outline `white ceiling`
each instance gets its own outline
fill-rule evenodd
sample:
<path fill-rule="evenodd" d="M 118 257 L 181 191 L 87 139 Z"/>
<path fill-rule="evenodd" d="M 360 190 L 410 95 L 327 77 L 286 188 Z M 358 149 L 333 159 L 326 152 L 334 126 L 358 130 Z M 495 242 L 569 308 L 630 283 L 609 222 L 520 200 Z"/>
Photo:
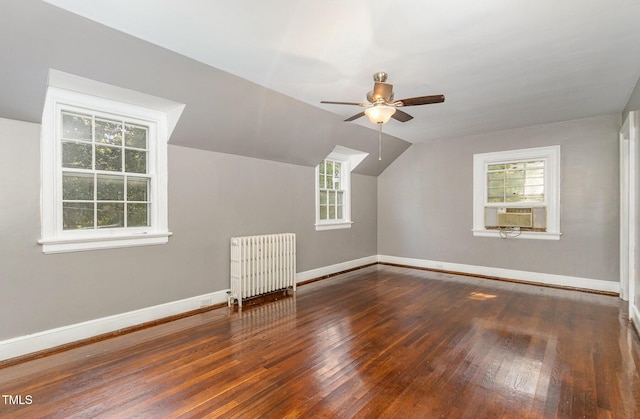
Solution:
<path fill-rule="evenodd" d="M 528 1 L 500 0 L 395 0 L 334 0 L 316 1 L 284 0 L 215 0 L 45 0 L 59 7 L 344 117 L 360 112 L 358 107 L 319 104 L 320 100 L 363 101 L 367 91 L 371 90 L 373 72 L 386 71 L 394 87 L 396 99 L 443 93 L 446 97 L 446 103 L 404 108 L 416 118 L 404 124 L 393 120 L 384 127 L 385 132 L 413 143 L 565 120 L 622 112 L 640 75 L 640 29 L 640 3 L 636 0 L 544 0 Z M 364 117 L 353 123 L 375 128 Z"/>

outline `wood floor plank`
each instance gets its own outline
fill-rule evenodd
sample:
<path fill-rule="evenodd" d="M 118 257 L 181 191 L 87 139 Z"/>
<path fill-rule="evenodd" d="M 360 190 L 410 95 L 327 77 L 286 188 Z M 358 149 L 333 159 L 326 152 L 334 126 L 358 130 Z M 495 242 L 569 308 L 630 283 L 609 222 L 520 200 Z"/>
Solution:
<path fill-rule="evenodd" d="M 30 398 L 30 404 L 0 402 L 0 417 L 166 417 L 297 418 L 496 417 L 547 418 L 596 417 L 631 418 L 640 416 L 640 344 L 627 319 L 627 305 L 616 297 L 382 265 L 376 265 L 299 287 L 296 295 L 238 309 L 220 308 L 16 365 L 0 369 L 0 394 Z"/>

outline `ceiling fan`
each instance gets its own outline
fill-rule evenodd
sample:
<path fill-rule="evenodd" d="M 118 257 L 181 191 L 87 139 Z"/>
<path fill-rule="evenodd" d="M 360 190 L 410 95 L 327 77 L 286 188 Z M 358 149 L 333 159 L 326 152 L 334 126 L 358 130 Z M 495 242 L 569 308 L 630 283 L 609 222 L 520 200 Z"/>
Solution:
<path fill-rule="evenodd" d="M 373 74 L 374 86 L 373 90 L 368 92 L 366 96 L 368 103 L 329 101 L 320 101 L 323 104 L 353 105 L 367 108 L 363 111 L 344 120 L 346 123 L 357 119 L 365 115 L 369 118 L 372 123 L 378 124 L 379 140 L 379 160 L 381 160 L 382 136 L 382 124 L 386 123 L 392 118 L 401 122 L 406 122 L 414 118 L 411 115 L 399 109 L 399 107 L 414 106 L 438 103 L 442 103 L 445 99 L 444 95 L 436 95 L 413 97 L 394 101 L 393 85 L 386 82 L 389 75 L 383 71 Z"/>
<path fill-rule="evenodd" d="M 438 95 L 422 96 L 397 100 L 394 101 L 393 85 L 386 82 L 388 74 L 384 72 L 378 72 L 373 75 L 374 83 L 374 87 L 372 91 L 368 92 L 366 98 L 369 103 L 328 101 L 320 101 L 325 104 L 353 105 L 367 108 L 363 111 L 344 120 L 347 122 L 352 121 L 361 117 L 367 115 L 372 122 L 378 124 L 383 124 L 387 122 L 392 118 L 401 122 L 406 122 L 414 118 L 411 115 L 399 109 L 399 107 L 414 106 L 438 103 L 442 103 L 445 99 L 444 95 Z"/>

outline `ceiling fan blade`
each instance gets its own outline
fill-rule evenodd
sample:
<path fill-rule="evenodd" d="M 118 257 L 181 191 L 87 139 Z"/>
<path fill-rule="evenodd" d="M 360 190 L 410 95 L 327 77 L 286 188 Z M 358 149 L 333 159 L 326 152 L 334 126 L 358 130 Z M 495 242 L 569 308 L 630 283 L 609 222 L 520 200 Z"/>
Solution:
<path fill-rule="evenodd" d="M 381 98 L 386 102 L 388 102 L 391 100 L 393 93 L 393 85 L 388 83 L 380 82 L 375 82 L 374 87 L 373 93 L 372 97 L 374 102 Z"/>
<path fill-rule="evenodd" d="M 413 119 L 413 117 L 407 113 L 399 109 L 396 109 L 396 111 L 392 116 L 392 118 L 401 122 L 406 122 L 412 119 Z"/>
<path fill-rule="evenodd" d="M 348 118 L 343 121 L 345 122 L 349 122 L 359 118 L 365 115 L 365 113 L 363 112 L 361 112 Z"/>
<path fill-rule="evenodd" d="M 357 102 L 348 102 L 330 101 L 322 101 L 319 103 L 326 104 L 331 104 L 346 105 L 365 106 L 369 106 L 369 105 Z"/>
<path fill-rule="evenodd" d="M 396 106 L 412 106 L 423 105 L 428 104 L 441 103 L 445 101 L 444 95 L 433 95 L 429 96 L 425 96 L 402 99 L 395 102 L 400 102 L 402 103 Z"/>

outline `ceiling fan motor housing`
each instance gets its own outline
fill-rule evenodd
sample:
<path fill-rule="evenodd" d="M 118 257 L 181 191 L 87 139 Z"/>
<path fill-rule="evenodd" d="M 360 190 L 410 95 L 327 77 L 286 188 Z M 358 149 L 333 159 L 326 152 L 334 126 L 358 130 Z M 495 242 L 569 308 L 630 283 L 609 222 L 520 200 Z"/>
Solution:
<path fill-rule="evenodd" d="M 376 92 L 372 90 L 367 93 L 367 98 L 368 102 L 373 104 L 379 102 L 383 103 L 387 102 L 392 102 L 394 97 L 393 91 L 388 97 L 389 98 L 387 98 Z"/>
<path fill-rule="evenodd" d="M 386 72 L 378 72 L 374 74 L 373 77 L 374 82 L 386 82 L 388 75 Z"/>

